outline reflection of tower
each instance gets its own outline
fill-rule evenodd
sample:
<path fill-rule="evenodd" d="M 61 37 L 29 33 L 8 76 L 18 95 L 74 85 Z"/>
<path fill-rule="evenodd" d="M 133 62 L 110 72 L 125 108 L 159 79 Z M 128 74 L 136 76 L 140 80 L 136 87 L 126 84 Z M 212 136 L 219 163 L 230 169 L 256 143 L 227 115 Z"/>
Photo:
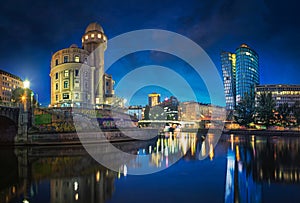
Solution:
<path fill-rule="evenodd" d="M 50 184 L 51 184 L 51 203 L 70 202 L 82 202 L 84 203 L 89 202 L 91 203 L 95 202 L 104 203 L 107 199 L 111 198 L 112 194 L 114 190 L 114 173 L 112 172 L 97 171 L 95 174 L 85 176 L 65 178 L 55 179 L 51 180 Z"/>
<path fill-rule="evenodd" d="M 227 169 L 226 176 L 225 193 L 225 203 L 230 203 L 234 202 L 234 180 L 235 162 L 235 155 L 233 151 L 229 149 L 228 151 L 227 160 Z"/>
<path fill-rule="evenodd" d="M 88 60 L 91 66 L 95 68 L 94 73 L 94 81 L 95 103 L 98 104 L 103 104 L 104 102 L 104 82 L 103 84 L 104 76 L 104 51 L 106 50 L 107 46 L 107 38 L 104 33 L 103 29 L 99 24 L 95 23 L 92 23 L 86 28 L 85 33 L 82 38 L 82 45 L 83 49 L 88 51 L 90 53 L 89 58 Z"/>
<path fill-rule="evenodd" d="M 238 202 L 262 202 L 262 185 L 254 181 L 253 174 L 253 164 L 254 158 L 250 156 L 252 152 L 246 147 L 239 148 L 239 146 L 235 144 L 235 151 L 233 145 L 233 139 L 231 139 L 232 148 L 228 149 L 227 160 L 227 168 L 225 190 L 225 203 Z"/>

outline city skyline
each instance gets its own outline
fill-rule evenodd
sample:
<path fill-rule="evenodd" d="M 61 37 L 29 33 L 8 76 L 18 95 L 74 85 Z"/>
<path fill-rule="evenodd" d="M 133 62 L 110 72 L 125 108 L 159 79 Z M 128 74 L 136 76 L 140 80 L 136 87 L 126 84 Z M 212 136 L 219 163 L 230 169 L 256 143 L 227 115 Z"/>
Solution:
<path fill-rule="evenodd" d="M 81 2 L 66 2 L 60 3 L 50 2 L 28 4 L 20 1 L 18 7 L 8 1 L 1 9 L 1 40 L 3 47 L 0 58 L 0 68 L 11 73 L 19 76 L 23 79 L 29 79 L 33 90 L 38 93 L 40 102 L 44 105 L 50 104 L 50 77 L 49 77 L 51 54 L 61 49 L 66 48 L 75 43 L 80 46 L 80 37 L 84 32 L 85 27 L 91 22 L 98 22 L 104 29 L 109 39 L 129 31 L 148 28 L 169 30 L 184 35 L 199 44 L 210 56 L 218 69 L 220 76 L 222 75 L 219 54 L 224 50 L 231 50 L 243 43 L 247 44 L 257 52 L 260 57 L 261 84 L 300 84 L 298 65 L 299 44 L 297 36 L 300 27 L 295 17 L 296 11 L 292 4 L 288 5 L 275 4 L 267 1 L 263 3 L 257 1 L 251 2 L 236 2 L 220 1 L 213 3 L 192 1 L 188 3 L 184 2 L 172 2 L 145 1 L 143 5 L 133 1 L 128 2 L 110 1 L 99 1 L 88 4 Z M 173 69 L 184 76 L 198 93 L 197 98 L 199 102 L 209 103 L 207 92 L 198 78 L 194 78 L 193 71 L 182 71 L 188 69 L 184 62 L 166 54 L 147 52 L 132 54 L 115 64 L 123 69 L 111 72 L 117 83 L 127 71 L 142 65 L 155 64 L 164 65 Z M 156 92 L 171 96 L 165 89 L 163 93 L 160 88 L 150 87 L 139 90 L 136 97 L 137 103 L 147 104 L 147 93 Z M 45 11 L 38 17 L 32 14 L 41 10 Z"/>

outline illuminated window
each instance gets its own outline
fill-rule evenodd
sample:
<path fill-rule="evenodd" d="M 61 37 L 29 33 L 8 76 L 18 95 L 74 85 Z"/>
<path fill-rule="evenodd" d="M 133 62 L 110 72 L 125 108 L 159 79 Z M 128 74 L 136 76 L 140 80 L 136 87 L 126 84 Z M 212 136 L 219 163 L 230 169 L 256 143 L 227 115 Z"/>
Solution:
<path fill-rule="evenodd" d="M 69 99 L 69 94 L 67 93 L 63 93 L 63 99 Z"/>
<path fill-rule="evenodd" d="M 94 34 L 91 34 L 91 38 L 94 38 Z"/>
<path fill-rule="evenodd" d="M 80 60 L 79 56 L 75 56 L 75 62 L 79 62 Z"/>
<path fill-rule="evenodd" d="M 100 39 L 101 38 L 101 34 L 99 34 L 96 36 Z"/>
<path fill-rule="evenodd" d="M 64 72 L 64 76 L 67 77 L 69 77 L 69 70 L 65 70 Z"/>
<path fill-rule="evenodd" d="M 86 41 L 88 39 L 88 35 L 86 35 L 85 37 Z"/>
<path fill-rule="evenodd" d="M 106 41 L 107 37 L 106 39 L 106 36 L 103 36 L 103 40 Z"/>
<path fill-rule="evenodd" d="M 69 82 L 68 81 L 64 81 L 64 88 L 68 88 L 69 86 Z"/>
<path fill-rule="evenodd" d="M 74 88 L 79 88 L 79 83 L 80 85 L 79 81 L 76 80 L 74 86 L 76 87 Z"/>

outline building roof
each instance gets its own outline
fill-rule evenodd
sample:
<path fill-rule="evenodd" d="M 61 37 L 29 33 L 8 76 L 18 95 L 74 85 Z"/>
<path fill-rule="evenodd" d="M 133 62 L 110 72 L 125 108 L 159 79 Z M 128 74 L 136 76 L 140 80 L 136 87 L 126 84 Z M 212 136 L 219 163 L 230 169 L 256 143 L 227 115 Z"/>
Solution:
<path fill-rule="evenodd" d="M 1 75 L 5 75 L 13 78 L 17 80 L 21 81 L 23 80 L 19 77 L 10 73 L 0 69 L 0 73 Z"/>
<path fill-rule="evenodd" d="M 98 23 L 94 22 L 92 23 L 90 23 L 87 27 L 85 31 L 85 33 L 92 32 L 93 31 L 97 31 L 103 33 L 104 33 L 103 29 Z"/>

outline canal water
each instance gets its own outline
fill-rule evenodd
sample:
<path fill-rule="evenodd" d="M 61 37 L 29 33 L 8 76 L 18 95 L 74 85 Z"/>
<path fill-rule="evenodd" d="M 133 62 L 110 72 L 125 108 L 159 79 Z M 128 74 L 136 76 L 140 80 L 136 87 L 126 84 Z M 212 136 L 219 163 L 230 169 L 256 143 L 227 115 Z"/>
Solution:
<path fill-rule="evenodd" d="M 135 142 L 126 142 L 114 144 L 120 149 L 132 154 L 138 155 L 136 159 L 130 161 L 131 166 L 138 168 L 141 166 L 141 157 L 147 157 L 149 167 L 157 168 L 166 167 L 166 169 L 158 172 L 146 175 L 131 175 L 124 170 L 128 166 L 123 166 L 123 173 L 110 170 L 96 162 L 81 145 L 68 146 L 20 147 L 11 148 L 1 146 L 0 151 L 0 202 L 65 203 L 80 202 L 89 203 L 98 202 L 102 203 L 141 202 L 145 203 L 162 202 L 178 203 L 183 202 L 286 202 L 300 202 L 300 137 L 252 136 L 223 135 L 215 147 L 210 143 L 214 136 L 210 134 L 204 139 L 193 134 L 183 134 L 172 137 L 162 137 L 150 142 L 141 141 Z M 182 158 L 172 164 L 172 153 L 182 154 Z"/>

